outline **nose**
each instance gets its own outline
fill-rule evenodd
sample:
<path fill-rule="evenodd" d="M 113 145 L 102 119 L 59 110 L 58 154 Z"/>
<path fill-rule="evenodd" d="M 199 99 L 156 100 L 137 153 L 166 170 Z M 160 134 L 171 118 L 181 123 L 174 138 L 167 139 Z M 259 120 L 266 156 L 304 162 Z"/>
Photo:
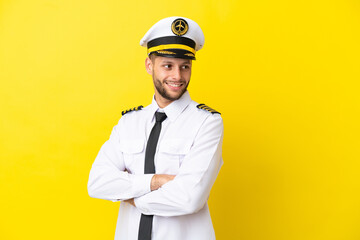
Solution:
<path fill-rule="evenodd" d="M 181 69 L 179 68 L 174 68 L 172 72 L 172 79 L 177 81 L 181 79 Z"/>

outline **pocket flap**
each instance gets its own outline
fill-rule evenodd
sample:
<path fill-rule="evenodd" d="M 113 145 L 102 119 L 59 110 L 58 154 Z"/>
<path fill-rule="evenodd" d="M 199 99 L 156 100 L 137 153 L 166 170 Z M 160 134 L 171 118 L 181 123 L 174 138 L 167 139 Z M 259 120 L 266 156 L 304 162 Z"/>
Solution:
<path fill-rule="evenodd" d="M 159 152 L 162 152 L 170 154 L 186 154 L 189 152 L 192 145 L 192 141 L 185 139 L 166 139 L 162 140 L 165 141 L 160 145 L 159 150 Z"/>
<path fill-rule="evenodd" d="M 122 152 L 127 153 L 133 154 L 135 153 L 139 153 L 143 151 L 144 149 L 144 140 L 140 139 L 136 139 L 134 140 L 129 140 L 121 141 L 119 147 Z"/>

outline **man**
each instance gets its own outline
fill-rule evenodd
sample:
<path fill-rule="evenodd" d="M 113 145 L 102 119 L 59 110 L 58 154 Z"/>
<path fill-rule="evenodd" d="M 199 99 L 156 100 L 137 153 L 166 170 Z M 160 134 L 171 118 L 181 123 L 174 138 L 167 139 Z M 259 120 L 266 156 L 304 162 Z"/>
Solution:
<path fill-rule="evenodd" d="M 155 92 L 152 104 L 144 108 L 141 106 L 122 112 L 123 116 L 113 130 L 109 140 L 103 145 L 91 169 L 88 185 L 88 193 L 92 197 L 116 201 L 122 201 L 120 208 L 116 230 L 115 239 L 134 240 L 163 240 L 208 240 L 215 239 L 215 234 L 213 228 L 207 203 L 208 196 L 222 164 L 222 151 L 223 123 L 219 113 L 203 104 L 198 104 L 192 101 L 187 90 L 191 75 L 192 62 L 195 58 L 195 52 L 203 47 L 204 37 L 201 28 L 193 21 L 187 18 L 171 17 L 162 20 L 155 24 L 145 35 L 140 44 L 148 49 L 148 57 L 145 62 L 146 70 L 153 78 Z"/>

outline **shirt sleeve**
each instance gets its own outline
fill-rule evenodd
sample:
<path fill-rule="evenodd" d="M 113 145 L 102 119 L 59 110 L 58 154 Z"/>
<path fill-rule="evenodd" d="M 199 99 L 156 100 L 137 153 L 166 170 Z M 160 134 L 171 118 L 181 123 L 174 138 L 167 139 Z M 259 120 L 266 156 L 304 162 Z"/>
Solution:
<path fill-rule="evenodd" d="M 185 157 L 180 168 L 177 176 L 157 190 L 134 199 L 136 206 L 140 212 L 147 215 L 170 216 L 176 216 L 190 214 L 197 212 L 204 206 L 210 193 L 211 188 L 214 183 L 222 164 L 222 156 L 223 123 L 219 114 L 215 114 L 209 116 L 204 122 L 197 135 L 189 153 Z"/>
<path fill-rule="evenodd" d="M 129 174 L 126 170 L 124 162 L 123 154 L 119 149 L 119 130 L 121 123 L 121 119 L 118 125 L 114 127 L 110 137 L 101 148 L 93 164 L 90 173 L 88 183 L 88 192 L 91 197 L 114 201 L 125 200 L 140 196 L 150 192 L 151 180 L 154 174 L 143 174 L 139 175 Z"/>

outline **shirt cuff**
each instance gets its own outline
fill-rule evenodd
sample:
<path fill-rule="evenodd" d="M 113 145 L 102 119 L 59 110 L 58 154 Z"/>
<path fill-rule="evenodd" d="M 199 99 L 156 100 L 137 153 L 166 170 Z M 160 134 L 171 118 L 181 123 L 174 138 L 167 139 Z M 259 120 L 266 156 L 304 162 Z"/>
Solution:
<path fill-rule="evenodd" d="M 150 215 L 149 211 L 150 213 L 150 211 L 145 202 L 138 198 L 134 198 L 134 203 L 136 207 L 142 214 L 146 215 Z"/>
<path fill-rule="evenodd" d="M 133 179 L 132 189 L 133 195 L 133 196 L 138 197 L 150 192 L 151 192 L 151 181 L 154 174 L 144 174 L 142 175 L 132 175 Z"/>

